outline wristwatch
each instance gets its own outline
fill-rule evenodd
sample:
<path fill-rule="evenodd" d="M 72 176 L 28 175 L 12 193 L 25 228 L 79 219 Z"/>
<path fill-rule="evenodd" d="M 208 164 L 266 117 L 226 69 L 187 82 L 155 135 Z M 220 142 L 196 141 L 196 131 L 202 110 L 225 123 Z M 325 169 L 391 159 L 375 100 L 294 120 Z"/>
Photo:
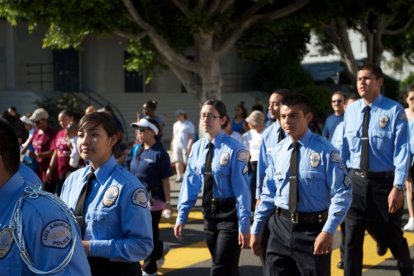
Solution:
<path fill-rule="evenodd" d="M 404 191 L 404 186 L 402 185 L 394 185 L 395 188 L 400 191 Z"/>

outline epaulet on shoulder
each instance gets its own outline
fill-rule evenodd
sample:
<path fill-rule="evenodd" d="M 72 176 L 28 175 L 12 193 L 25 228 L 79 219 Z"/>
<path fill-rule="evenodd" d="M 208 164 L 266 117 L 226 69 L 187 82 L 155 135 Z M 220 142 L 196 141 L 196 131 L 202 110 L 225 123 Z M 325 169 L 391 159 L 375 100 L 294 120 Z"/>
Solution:
<path fill-rule="evenodd" d="M 330 145 L 329 141 L 324 137 L 319 134 L 315 133 L 314 132 L 314 137 L 316 142 L 318 142 L 322 144 L 328 144 Z"/>

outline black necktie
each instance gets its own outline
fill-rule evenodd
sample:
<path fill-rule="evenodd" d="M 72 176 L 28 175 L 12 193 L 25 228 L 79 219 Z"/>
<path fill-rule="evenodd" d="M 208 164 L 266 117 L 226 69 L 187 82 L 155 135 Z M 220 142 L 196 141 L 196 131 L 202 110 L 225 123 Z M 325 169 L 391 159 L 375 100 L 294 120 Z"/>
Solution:
<path fill-rule="evenodd" d="M 284 135 L 282 128 L 280 127 L 278 131 L 278 141 L 277 139 L 278 144 L 282 139 L 283 141 Z"/>
<path fill-rule="evenodd" d="M 290 176 L 289 205 L 289 209 L 290 213 L 295 213 L 297 210 L 297 202 L 298 196 L 297 187 L 298 165 L 298 149 L 299 143 L 297 141 L 293 142 L 293 148 L 291 157 L 290 162 Z"/>
<path fill-rule="evenodd" d="M 210 206 L 211 206 L 211 202 L 213 197 L 213 181 L 212 170 L 211 165 L 213 157 L 214 145 L 210 142 L 208 145 L 208 151 L 206 157 L 205 165 L 204 182 L 203 194 L 202 203 L 203 208 L 206 209 Z"/>
<path fill-rule="evenodd" d="M 84 214 L 84 208 L 85 202 L 89 192 L 90 192 L 90 187 L 92 182 L 96 177 L 94 173 L 90 172 L 87 176 L 86 181 L 79 195 L 79 196 L 74 212 L 75 217 L 81 232 L 83 238 L 84 232 L 85 221 Z"/>
<path fill-rule="evenodd" d="M 368 171 L 369 167 L 369 154 L 368 156 L 369 148 L 369 138 L 368 134 L 369 120 L 370 107 L 366 106 L 364 109 L 364 114 L 362 126 L 361 147 L 360 171 Z"/>

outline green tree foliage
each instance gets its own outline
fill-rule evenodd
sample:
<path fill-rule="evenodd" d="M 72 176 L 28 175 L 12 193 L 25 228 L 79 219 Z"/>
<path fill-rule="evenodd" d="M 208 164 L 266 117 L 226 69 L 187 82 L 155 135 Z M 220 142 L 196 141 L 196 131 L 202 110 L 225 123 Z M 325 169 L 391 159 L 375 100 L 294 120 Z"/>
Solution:
<path fill-rule="evenodd" d="M 259 0 L 214 0 L 210 1 L 194 0 L 126 0 L 118 1 L 96 0 L 23 0 L 19 1 L 3 0 L 0 4 L 0 17 L 6 17 L 9 22 L 16 24 L 22 20 L 28 21 L 30 30 L 41 24 L 49 27 L 43 43 L 45 47 L 67 48 L 72 46 L 80 47 L 83 39 L 89 35 L 116 35 L 124 38 L 131 43 L 128 49 L 132 56 L 126 68 L 149 72 L 148 76 L 153 77 L 162 65 L 172 70 L 187 90 L 202 101 L 207 98 L 220 98 L 223 81 L 220 68 L 220 62 L 225 55 L 231 51 L 244 33 L 259 23 L 275 21 L 288 16 L 306 5 L 311 0 L 285 0 L 281 1 Z"/>

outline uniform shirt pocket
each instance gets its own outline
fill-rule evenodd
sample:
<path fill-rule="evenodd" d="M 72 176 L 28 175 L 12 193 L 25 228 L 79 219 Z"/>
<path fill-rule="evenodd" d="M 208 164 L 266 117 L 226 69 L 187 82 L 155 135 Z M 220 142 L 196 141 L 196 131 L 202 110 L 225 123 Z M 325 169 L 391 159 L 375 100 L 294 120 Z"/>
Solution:
<path fill-rule="evenodd" d="M 309 170 L 301 172 L 300 172 L 302 180 L 303 178 L 303 183 L 300 184 L 304 186 L 307 188 L 307 192 L 309 192 L 309 194 L 317 195 L 317 191 L 320 190 L 321 185 L 325 185 L 325 176 L 323 172 L 318 170 Z"/>
<path fill-rule="evenodd" d="M 391 138 L 392 140 L 392 133 L 391 131 L 381 130 L 371 131 L 371 146 L 375 149 L 382 151 L 387 150 L 387 148 L 390 148 L 389 145 L 392 145 Z"/>
<path fill-rule="evenodd" d="M 117 214 L 116 208 L 110 208 L 104 207 L 94 211 L 91 215 L 87 215 L 87 220 L 92 220 L 91 222 L 87 223 L 89 229 L 92 225 L 92 228 L 96 231 L 92 231 L 94 232 L 98 231 L 100 233 L 108 235 L 108 237 L 114 237 L 119 235 L 117 234 L 119 227 L 119 214 Z"/>
<path fill-rule="evenodd" d="M 347 137 L 349 149 L 350 151 L 355 152 L 359 150 L 360 142 L 361 138 L 357 136 L 358 132 L 354 130 L 347 132 Z"/>
<path fill-rule="evenodd" d="M 276 195 L 279 196 L 283 196 L 283 194 L 289 194 L 288 182 L 287 175 L 286 173 L 276 172 L 273 178 L 275 183 L 276 189 Z"/>

